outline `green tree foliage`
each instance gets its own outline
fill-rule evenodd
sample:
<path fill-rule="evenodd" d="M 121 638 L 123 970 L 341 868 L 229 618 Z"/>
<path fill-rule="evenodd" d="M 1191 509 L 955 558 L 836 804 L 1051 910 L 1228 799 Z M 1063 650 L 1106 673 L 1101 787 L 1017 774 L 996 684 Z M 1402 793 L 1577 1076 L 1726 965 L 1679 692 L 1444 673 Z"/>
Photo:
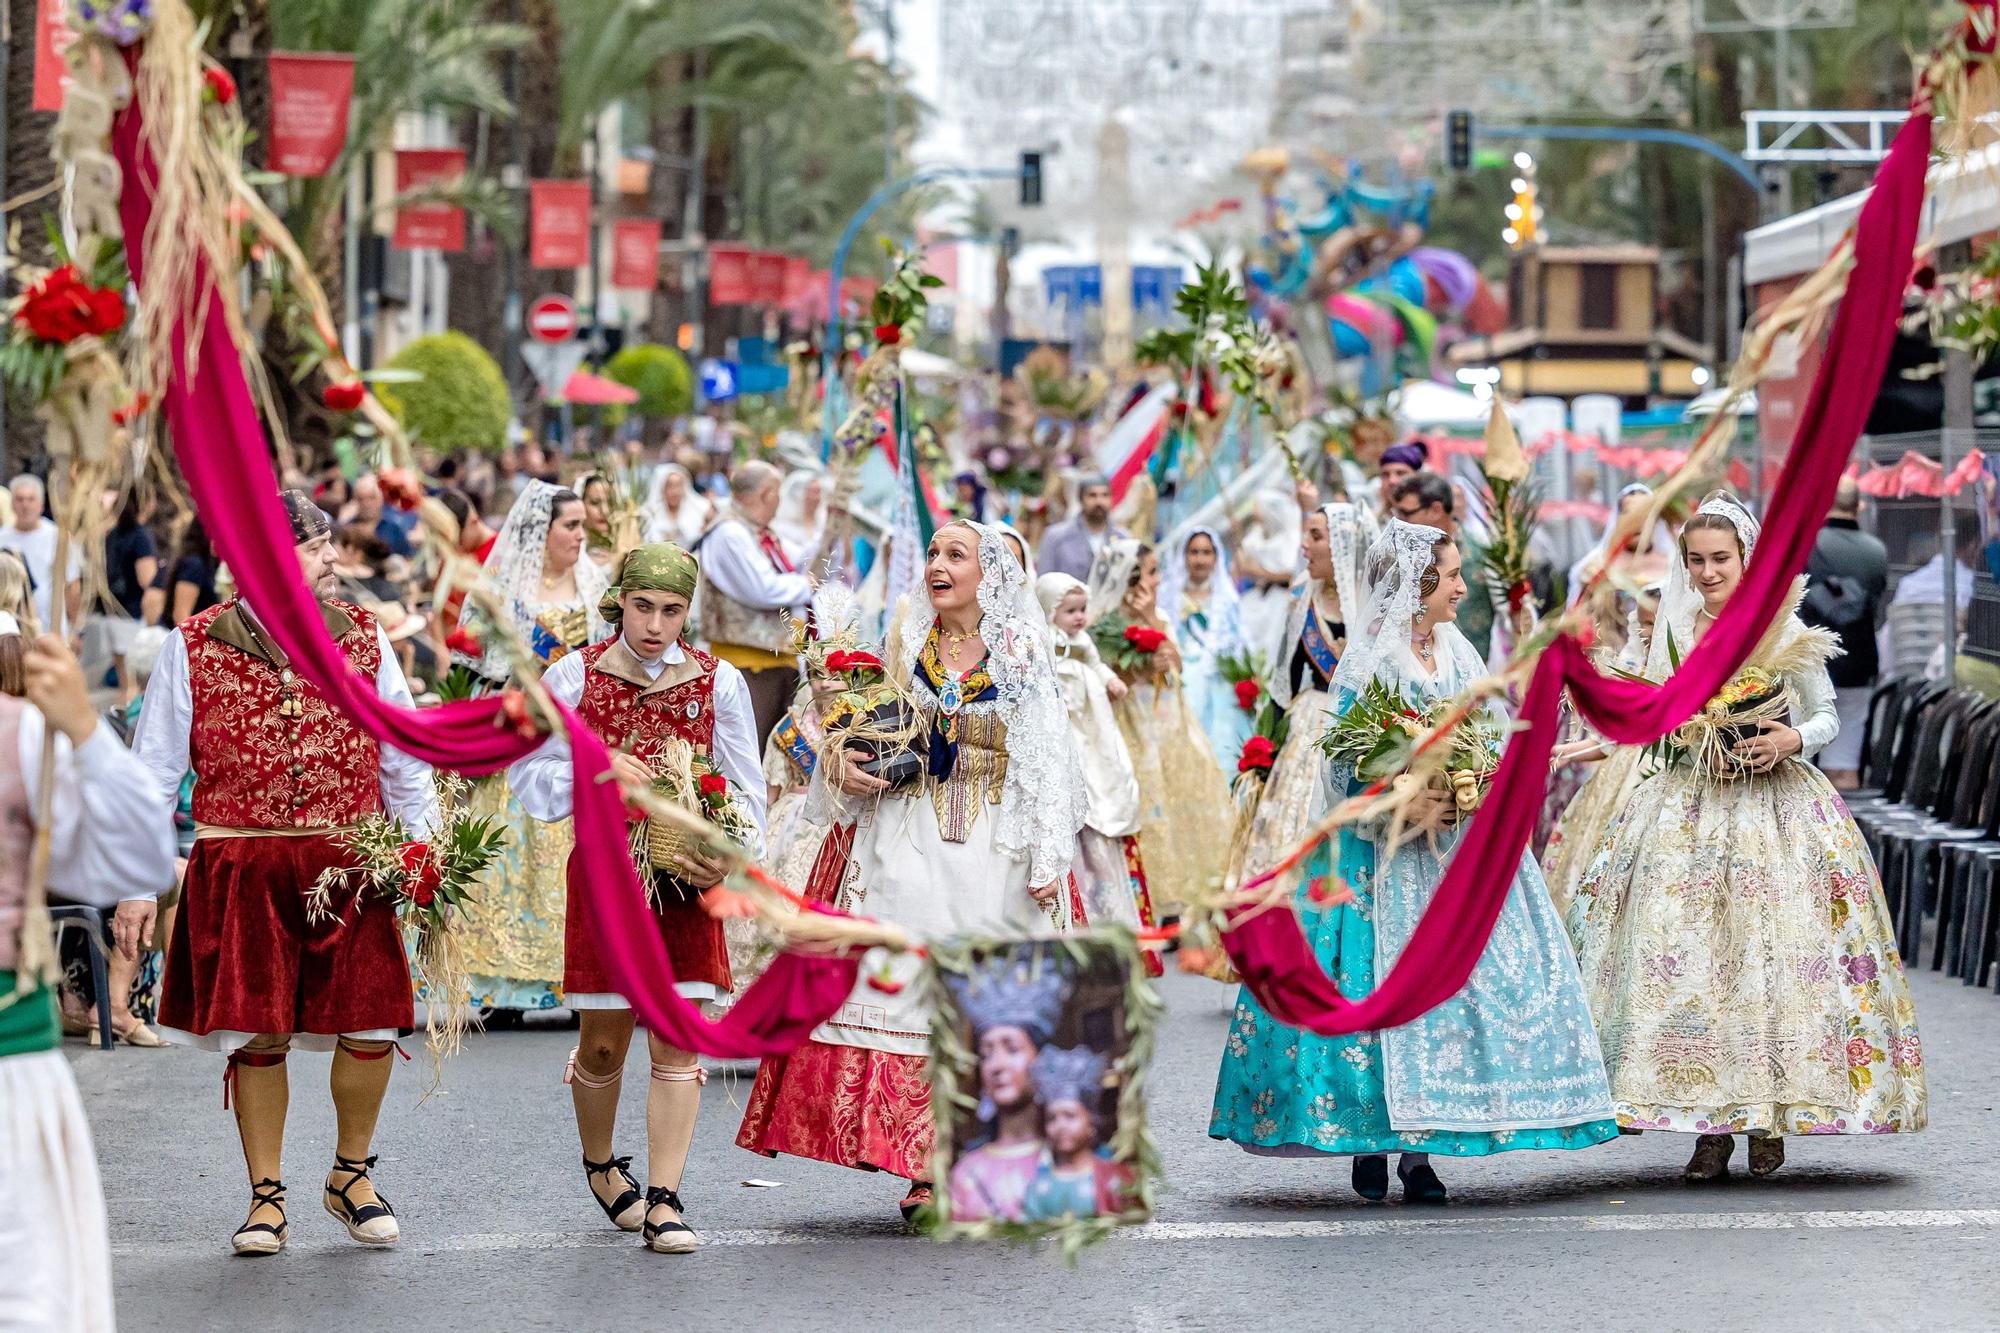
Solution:
<path fill-rule="evenodd" d="M 638 392 L 641 397 L 632 409 L 644 418 L 663 419 L 684 415 L 693 408 L 692 375 L 686 361 L 676 349 L 653 343 L 639 343 L 624 348 L 608 362 L 605 373 L 608 378 Z"/>
<path fill-rule="evenodd" d="M 377 385 L 378 395 L 421 446 L 447 452 L 464 448 L 497 452 L 505 446 L 512 402 L 499 366 L 482 347 L 462 333 L 448 332 L 415 339 L 387 363 L 390 370 L 417 375 L 417 379 Z"/>

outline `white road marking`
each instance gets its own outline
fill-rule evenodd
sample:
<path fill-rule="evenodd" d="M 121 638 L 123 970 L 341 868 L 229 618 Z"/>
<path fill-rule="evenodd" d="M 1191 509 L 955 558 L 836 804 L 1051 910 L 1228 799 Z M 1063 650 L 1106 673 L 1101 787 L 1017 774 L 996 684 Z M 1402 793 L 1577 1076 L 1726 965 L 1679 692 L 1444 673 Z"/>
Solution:
<path fill-rule="evenodd" d="M 1156 1222 L 1122 1233 L 1132 1241 L 1206 1242 L 1318 1239 L 1422 1233 L 1543 1233 L 1831 1230 L 1915 1228 L 1935 1229 L 2000 1228 L 2000 1209 L 1687 1212 L 1654 1214 L 1388 1217 L 1346 1220 L 1270 1222 Z M 571 1232 L 462 1234 L 429 1240 L 413 1234 L 398 1249 L 423 1254 L 636 1247 L 638 1242 L 628 1233 L 594 1229 Z M 892 1224 L 803 1228 L 703 1229 L 702 1247 L 762 1247 L 920 1240 Z M 128 1257 L 187 1253 L 187 1241 L 114 1244 L 113 1255 Z"/>

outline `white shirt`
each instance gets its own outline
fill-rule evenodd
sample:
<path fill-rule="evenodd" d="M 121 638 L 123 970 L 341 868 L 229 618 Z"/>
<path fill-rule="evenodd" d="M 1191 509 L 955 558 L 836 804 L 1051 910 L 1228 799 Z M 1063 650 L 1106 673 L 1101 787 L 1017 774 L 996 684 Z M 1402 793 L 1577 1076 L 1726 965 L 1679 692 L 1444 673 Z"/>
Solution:
<path fill-rule="evenodd" d="M 159 792 L 166 794 L 170 811 L 189 761 L 192 703 L 186 642 L 178 627 L 166 639 L 145 693 L 143 707 L 135 731 L 133 751 Z M 441 822 L 431 767 L 388 745 L 380 745 L 379 784 L 383 807 L 417 837 L 434 831 Z M 411 690 L 386 634 L 376 625 L 381 661 L 375 677 L 379 699 L 403 707 L 415 707 Z"/>
<path fill-rule="evenodd" d="M 15 551 L 22 559 L 33 581 L 33 603 L 40 621 L 45 627 L 51 623 L 52 572 L 58 528 L 50 519 L 42 518 L 34 529 L 25 532 L 11 523 L 0 529 L 0 550 Z M 81 543 L 73 540 L 69 553 L 68 583 L 80 582 L 83 572 Z"/>
<path fill-rule="evenodd" d="M 758 845 L 747 849 L 752 856 L 763 856 L 766 792 L 750 694 L 741 672 L 728 662 L 717 662 L 713 696 L 714 719 L 710 756 L 732 787 L 732 796 L 756 831 Z M 557 731 L 540 747 L 508 768 L 509 789 L 524 810 L 539 821 L 554 822 L 572 815 L 573 787 L 572 751 L 566 734 Z M 552 697 L 573 710 L 580 702 L 588 676 L 583 653 L 570 653 L 558 661 L 542 676 L 542 684 Z M 684 661 L 684 649 L 676 642 L 657 659 L 639 663 L 655 681 L 668 665 Z"/>
<path fill-rule="evenodd" d="M 814 590 L 811 579 L 804 573 L 778 571 L 748 525 L 739 518 L 730 517 L 715 526 L 701 544 L 699 554 L 702 576 L 730 599 L 755 610 L 803 609 L 811 604 Z"/>
<path fill-rule="evenodd" d="M 61 897 L 105 907 L 130 898 L 152 898 L 174 884 L 176 845 L 173 817 L 177 790 L 163 797 L 135 755 L 126 749 L 110 726 L 100 723 L 83 745 L 73 750 L 67 737 L 58 734 L 55 743 L 56 776 L 53 794 L 48 886 Z M 45 720 L 33 706 L 23 709 L 18 732 L 18 761 L 23 783 L 30 796 L 38 788 Z"/>

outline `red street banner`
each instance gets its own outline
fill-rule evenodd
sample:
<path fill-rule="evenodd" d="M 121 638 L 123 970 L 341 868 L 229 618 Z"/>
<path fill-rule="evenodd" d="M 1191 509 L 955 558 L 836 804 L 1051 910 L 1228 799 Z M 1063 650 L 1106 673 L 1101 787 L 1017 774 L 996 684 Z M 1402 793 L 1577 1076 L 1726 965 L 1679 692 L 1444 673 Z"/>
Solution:
<path fill-rule="evenodd" d="M 613 288 L 651 291 L 655 286 L 659 271 L 659 248 L 663 228 L 660 219 L 628 219 L 615 221 L 612 233 L 612 263 L 610 283 Z"/>
<path fill-rule="evenodd" d="M 575 269 L 589 263 L 591 212 L 590 189 L 587 180 L 531 180 L 530 266 L 539 269 Z"/>
<path fill-rule="evenodd" d="M 400 250 L 427 248 L 462 253 L 465 245 L 465 216 L 462 208 L 434 201 L 397 209 L 391 246 Z M 396 190 L 399 195 L 429 187 L 456 183 L 464 174 L 465 153 L 461 148 L 439 149 L 402 149 L 396 151 Z"/>
<path fill-rule="evenodd" d="M 36 6 L 32 106 L 33 111 L 59 111 L 63 100 L 63 81 L 66 70 L 63 53 L 75 38 L 64 19 L 66 0 L 38 0 Z"/>
<path fill-rule="evenodd" d="M 273 52 L 268 59 L 271 94 L 267 161 L 272 170 L 295 177 L 321 177 L 331 169 L 347 139 L 354 72 L 354 57 L 337 53 Z"/>
<path fill-rule="evenodd" d="M 710 247 L 709 304 L 714 306 L 750 304 L 752 297 L 751 252 L 747 247 L 718 245 Z"/>
<path fill-rule="evenodd" d="M 775 252 L 751 251 L 750 256 L 750 304 L 779 306 L 784 300 L 788 261 L 786 256 Z"/>
<path fill-rule="evenodd" d="M 813 281 L 814 271 L 809 260 L 794 255 L 786 258 L 784 290 L 782 304 L 788 308 L 797 308 L 810 298 L 814 290 Z M 819 290 L 823 292 L 824 281 L 819 284 Z"/>

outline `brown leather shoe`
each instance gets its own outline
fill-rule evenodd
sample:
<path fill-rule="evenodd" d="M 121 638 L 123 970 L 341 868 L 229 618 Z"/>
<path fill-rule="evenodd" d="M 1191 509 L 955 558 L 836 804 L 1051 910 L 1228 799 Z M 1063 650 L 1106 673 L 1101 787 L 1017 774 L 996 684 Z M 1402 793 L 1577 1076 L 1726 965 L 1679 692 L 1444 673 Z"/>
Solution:
<path fill-rule="evenodd" d="M 1785 1160 L 1785 1142 L 1783 1137 L 1771 1135 L 1751 1138 L 1748 1143 L 1749 1169 L 1751 1175 L 1757 1179 L 1771 1175 L 1783 1165 Z"/>
<path fill-rule="evenodd" d="M 1684 1181 L 1697 1183 L 1713 1181 L 1728 1175 L 1728 1163 L 1733 1151 L 1733 1136 L 1703 1133 L 1699 1138 L 1695 1149 L 1683 1173 Z"/>

